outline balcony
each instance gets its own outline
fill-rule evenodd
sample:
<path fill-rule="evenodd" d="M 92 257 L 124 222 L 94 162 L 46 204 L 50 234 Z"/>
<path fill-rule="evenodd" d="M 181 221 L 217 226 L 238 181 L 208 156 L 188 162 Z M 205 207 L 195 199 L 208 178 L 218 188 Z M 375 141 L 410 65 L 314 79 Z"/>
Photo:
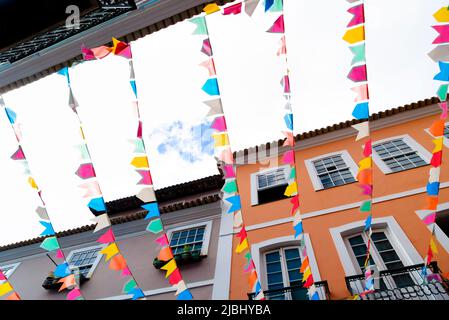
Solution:
<path fill-rule="evenodd" d="M 301 285 L 295 285 L 297 286 L 292 286 L 274 290 L 270 290 L 264 291 L 264 293 L 266 300 L 309 300 L 307 294 L 307 288 L 305 288 Z M 319 300 L 329 300 L 329 290 L 328 286 L 327 281 L 322 281 L 318 282 L 314 282 L 319 295 Z M 248 293 L 249 300 L 253 300 L 255 296 L 255 293 Z"/>
<path fill-rule="evenodd" d="M 421 271 L 424 265 L 421 264 L 409 266 L 394 270 L 379 271 L 379 277 L 375 283 L 377 282 L 376 290 L 374 292 L 365 294 L 359 297 L 363 300 L 449 300 L 449 281 L 443 280 L 439 274 L 440 271 L 436 262 L 432 262 L 429 266 L 429 270 L 426 283 L 421 275 Z M 352 296 L 361 294 L 364 290 L 364 274 L 346 277 L 346 285 Z"/>

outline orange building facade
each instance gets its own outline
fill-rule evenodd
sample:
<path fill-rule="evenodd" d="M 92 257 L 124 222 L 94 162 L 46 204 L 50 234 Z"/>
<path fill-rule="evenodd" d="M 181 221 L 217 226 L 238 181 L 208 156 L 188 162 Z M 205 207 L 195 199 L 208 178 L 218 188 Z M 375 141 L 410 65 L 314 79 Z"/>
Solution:
<path fill-rule="evenodd" d="M 373 143 L 373 179 L 374 183 L 371 257 L 379 271 L 376 280 L 377 293 L 370 298 L 410 299 L 416 295 L 424 299 L 449 299 L 444 281 L 437 277 L 431 279 L 429 287 L 422 283 L 421 268 L 428 249 L 431 233 L 430 228 L 423 222 L 426 192 L 433 143 L 428 128 L 438 116 L 440 110 L 435 99 L 427 100 L 376 114 L 371 117 L 371 132 Z M 362 144 L 355 141 L 355 131 L 348 122 L 296 136 L 295 149 L 298 181 L 305 240 L 313 276 L 321 299 L 345 299 L 362 292 L 364 283 L 362 268 L 366 253 L 366 236 L 363 230 L 367 215 L 358 211 L 363 198 L 360 187 L 356 179 L 358 162 L 362 159 Z M 298 240 L 294 238 L 290 200 L 283 195 L 286 186 L 287 168 L 282 163 L 282 154 L 286 151 L 281 140 L 269 144 L 236 152 L 237 179 L 241 197 L 243 218 L 247 231 L 252 255 L 267 299 L 306 299 L 305 290 L 300 288 L 302 277 L 299 271 L 301 260 Z M 248 299 L 247 275 L 243 272 L 245 257 L 234 252 L 238 240 L 232 236 L 232 217 L 223 212 L 218 249 L 222 256 L 223 264 L 217 264 L 218 283 L 214 298 Z M 443 275 L 449 271 L 449 124 L 446 125 L 435 236 L 438 252 L 433 259 L 438 266 L 430 270 Z M 405 292 L 415 286 L 410 296 Z"/>

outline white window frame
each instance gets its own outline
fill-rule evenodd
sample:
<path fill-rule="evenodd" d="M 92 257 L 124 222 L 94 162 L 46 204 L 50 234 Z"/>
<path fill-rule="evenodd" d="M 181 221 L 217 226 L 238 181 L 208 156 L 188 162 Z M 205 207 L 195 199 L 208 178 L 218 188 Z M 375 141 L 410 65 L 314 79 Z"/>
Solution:
<path fill-rule="evenodd" d="M 11 272 L 10 270 L 9 275 L 5 274 L 4 274 L 8 280 L 16 270 L 21 263 L 22 262 L 19 262 L 15 263 L 6 265 L 2 265 L 0 266 L 0 270 L 4 271 L 2 270 L 5 268 L 10 268 L 11 266 Z M 2 282 L 4 281 L 0 281 L 0 283 Z"/>
<path fill-rule="evenodd" d="M 419 254 L 402 229 L 392 215 L 387 217 L 377 218 L 372 220 L 372 230 L 386 229 L 388 233 L 387 237 L 404 265 L 404 266 L 408 266 L 422 263 L 423 259 Z M 363 232 L 365 225 L 365 220 L 360 220 L 342 226 L 331 228 L 329 229 L 346 276 L 351 276 L 361 274 L 358 265 L 353 257 L 352 248 L 347 246 L 346 239 L 349 236 Z"/>
<path fill-rule="evenodd" d="M 280 260 L 282 276 L 283 283 L 284 287 L 288 287 L 291 286 L 290 281 L 288 278 L 288 271 L 286 265 L 285 257 L 284 255 L 284 251 L 290 249 L 298 249 L 298 251 L 300 255 L 300 259 L 302 260 L 302 256 L 301 252 L 300 247 L 299 245 L 289 245 L 287 246 L 282 246 L 266 251 L 265 250 L 262 254 L 263 258 L 263 263 L 265 270 L 264 275 L 264 279 L 267 286 L 268 284 L 268 276 L 266 270 L 267 261 L 266 260 L 266 255 L 270 253 L 276 252 L 280 252 Z"/>
<path fill-rule="evenodd" d="M 437 240 L 445 250 L 449 253 L 449 238 L 436 223 L 434 224 L 435 230 L 435 236 Z M 431 211 L 429 210 L 417 210 L 415 212 L 422 221 Z M 445 202 L 447 203 L 440 203 L 436 211 L 437 213 L 441 211 L 449 210 L 449 202 Z M 428 231 L 432 231 L 432 225 L 427 225 Z"/>
<path fill-rule="evenodd" d="M 169 229 L 168 228 L 166 233 L 169 242 L 170 244 L 172 234 L 175 232 L 189 229 L 199 227 L 205 226 L 204 236 L 203 239 L 203 243 L 200 254 L 203 255 L 207 255 L 209 247 L 212 228 L 212 224 L 213 224 L 212 220 L 209 220 L 209 221 L 192 224 L 186 225 L 181 226 Z"/>
<path fill-rule="evenodd" d="M 312 158 L 304 160 L 308 173 L 315 191 L 326 190 L 330 188 L 325 189 L 318 175 L 318 173 L 313 162 L 321 159 L 337 155 L 341 155 L 342 158 L 345 163 L 356 181 L 357 181 L 357 175 L 358 167 L 357 165 L 347 150 L 343 150 L 334 152 L 322 155 Z M 347 185 L 345 184 L 340 186 Z"/>
<path fill-rule="evenodd" d="M 449 147 L 449 139 L 444 136 L 443 137 L 443 143 L 448 149 Z M 425 131 L 425 132 L 429 134 L 429 135 L 435 139 L 436 137 L 430 132 L 430 128 L 427 128 L 423 130 Z M 445 127 L 449 125 L 449 122 L 445 122 Z"/>
<path fill-rule="evenodd" d="M 372 157 L 374 162 L 378 167 L 384 174 L 389 174 L 403 172 L 401 171 L 397 172 L 393 172 L 388 166 L 380 157 L 374 149 L 375 145 L 397 139 L 401 139 L 414 151 L 416 151 L 419 156 L 428 164 L 431 162 L 432 154 L 409 135 L 405 134 L 406 135 L 395 136 L 380 140 L 374 141 L 372 142 L 373 148 Z"/>
<path fill-rule="evenodd" d="M 269 172 L 274 171 L 278 169 L 283 169 L 286 176 L 286 181 L 288 182 L 290 174 L 290 166 L 288 165 L 281 165 L 283 166 L 271 167 L 266 169 L 262 169 L 257 172 L 255 172 L 250 175 L 251 193 L 251 204 L 252 206 L 257 205 L 259 204 L 258 193 L 257 175 L 262 174 Z"/>
<path fill-rule="evenodd" d="M 70 260 L 75 253 L 83 252 L 86 251 L 94 249 L 99 249 L 101 250 L 107 246 L 105 245 L 95 245 L 97 246 L 92 246 L 78 249 L 70 251 L 66 259 L 67 262 L 70 266 Z M 87 278 L 91 278 L 94 272 L 97 267 L 103 256 L 102 254 L 98 253 L 97 257 L 89 271 L 86 277 Z"/>

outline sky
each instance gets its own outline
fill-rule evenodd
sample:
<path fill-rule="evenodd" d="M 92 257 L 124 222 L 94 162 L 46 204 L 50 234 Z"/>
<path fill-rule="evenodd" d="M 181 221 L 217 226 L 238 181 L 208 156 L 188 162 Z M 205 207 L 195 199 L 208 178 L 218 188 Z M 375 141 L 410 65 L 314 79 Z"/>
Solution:
<path fill-rule="evenodd" d="M 200 89 L 209 76 L 206 69 L 198 65 L 208 58 L 200 52 L 203 36 L 192 35 L 196 25 L 185 21 L 131 43 L 145 140 L 153 179 L 156 189 L 204 177 L 218 173 L 208 129 L 207 106 L 202 102 L 211 98 Z M 280 36 L 265 32 L 278 17 L 277 13 L 264 13 L 260 4 L 252 18 L 245 15 L 227 16 L 216 13 L 208 16 L 207 20 L 221 94 L 229 131 L 231 146 L 234 151 L 282 138 L 283 122 L 283 100 L 280 80 L 286 69 L 277 54 Z M 295 134 L 351 119 L 354 95 L 350 89 L 354 84 L 346 78 L 352 57 L 347 44 L 342 38 L 351 17 L 346 11 L 350 5 L 345 0 L 284 0 L 284 7 L 293 110 L 295 119 Z M 67 103 L 67 86 L 64 77 L 55 74 L 2 95 L 6 104 L 15 111 L 22 126 L 23 147 L 35 179 L 41 190 L 56 232 L 92 223 L 83 191 L 77 186 L 83 182 L 74 174 L 80 163 L 74 146 L 80 142 L 78 123 Z M 371 112 L 381 111 L 434 96 L 438 85 L 431 79 L 438 71 L 437 65 L 427 55 L 437 34 L 431 27 L 434 23 L 432 14 L 448 2 L 440 0 L 378 0 L 366 2 L 366 44 Z M 128 139 L 135 137 L 137 120 L 131 105 L 132 95 L 128 80 L 128 62 L 123 58 L 111 56 L 102 60 L 85 62 L 70 69 L 72 88 L 80 106 L 78 110 L 84 124 L 86 137 L 105 200 L 109 201 L 137 194 L 139 177 L 130 164 L 133 148 Z M 17 150 L 17 143 L 6 116 L 0 116 L 0 198 L 2 202 L 2 222 L 0 226 L 0 245 L 37 237 L 42 230 L 35 212 L 38 201 L 35 191 L 29 187 L 21 166 L 9 158 Z"/>

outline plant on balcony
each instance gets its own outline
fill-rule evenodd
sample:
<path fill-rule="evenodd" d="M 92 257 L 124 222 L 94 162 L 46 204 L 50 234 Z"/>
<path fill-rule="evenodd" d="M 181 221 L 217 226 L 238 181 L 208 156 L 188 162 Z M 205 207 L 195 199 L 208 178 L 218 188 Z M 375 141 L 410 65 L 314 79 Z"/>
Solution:
<path fill-rule="evenodd" d="M 63 278 L 61 277 L 55 277 L 53 270 L 52 272 L 49 272 L 48 276 L 47 276 L 42 285 L 42 287 L 46 289 L 47 290 L 59 290 L 62 285 L 62 283 L 57 282 Z M 80 285 L 89 280 L 89 278 L 87 278 L 82 274 L 80 274 L 80 276 L 79 281 Z"/>
<path fill-rule="evenodd" d="M 196 250 L 192 251 L 190 246 L 186 245 L 184 248 L 183 252 L 174 255 L 174 258 L 178 266 L 179 265 L 184 265 L 186 264 L 198 262 L 207 256 L 201 254 L 199 250 Z M 159 260 L 156 256 L 153 261 L 153 266 L 157 269 L 159 269 L 167 263 L 166 261 Z"/>

